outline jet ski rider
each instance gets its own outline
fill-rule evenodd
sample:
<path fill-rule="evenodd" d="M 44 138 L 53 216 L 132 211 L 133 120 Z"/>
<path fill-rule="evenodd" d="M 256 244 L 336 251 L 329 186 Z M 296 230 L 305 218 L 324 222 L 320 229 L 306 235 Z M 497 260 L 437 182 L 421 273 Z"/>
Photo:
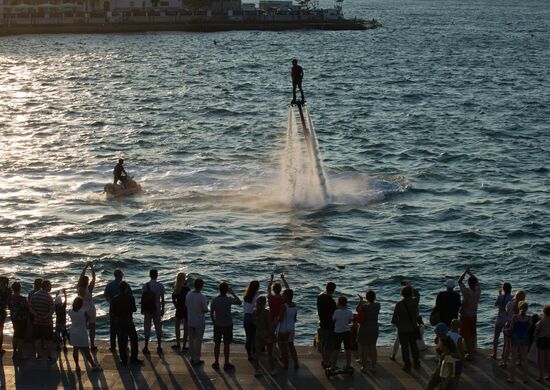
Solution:
<path fill-rule="evenodd" d="M 113 172 L 114 176 L 114 183 L 115 185 L 120 181 L 123 188 L 125 188 L 128 180 L 128 176 L 123 166 L 124 160 L 119 158 L 118 162 L 114 168 Z"/>

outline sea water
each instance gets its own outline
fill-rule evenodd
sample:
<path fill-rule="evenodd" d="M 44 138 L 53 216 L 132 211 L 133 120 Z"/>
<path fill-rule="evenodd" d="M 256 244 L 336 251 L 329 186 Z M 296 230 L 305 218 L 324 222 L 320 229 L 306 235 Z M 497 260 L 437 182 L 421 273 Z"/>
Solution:
<path fill-rule="evenodd" d="M 378 19 L 384 27 L 369 31 L 325 31 L 107 34 L 0 37 L 0 273 L 22 281 L 25 294 L 36 276 L 52 279 L 54 291 L 65 286 L 72 301 L 78 276 L 87 260 L 94 260 L 97 270 L 98 337 L 108 335 L 107 306 L 101 295 L 115 268 L 122 267 L 132 287 L 139 288 L 153 267 L 167 288 L 166 338 L 173 337 L 174 310 L 168 294 L 179 270 L 204 279 L 206 296 L 215 297 L 218 281 L 227 280 L 239 295 L 250 280 L 259 279 L 264 290 L 271 273 L 286 274 L 298 305 L 297 341 L 309 345 L 317 327 L 315 299 L 329 280 L 337 283 L 337 295 L 347 295 L 354 308 L 357 294 L 373 288 L 381 304 L 381 345 L 392 342 L 391 314 L 403 279 L 409 279 L 421 293 L 421 312 L 426 318 L 447 277 L 457 278 L 468 263 L 481 282 L 482 294 L 478 317 L 480 345 L 488 345 L 496 312 L 493 303 L 502 280 L 526 289 L 532 313 L 549 301 L 548 263 L 550 253 L 549 200 L 550 12 L 546 1 L 345 1 L 346 15 Z M 332 198 L 328 203 L 290 201 L 281 177 L 288 138 L 288 108 L 291 98 L 290 67 L 294 57 L 305 70 L 304 86 Z M 108 201 L 101 192 L 118 158 L 123 156 L 127 170 L 144 188 L 143 195 Z M 240 312 L 235 311 L 235 334 L 243 340 Z"/>

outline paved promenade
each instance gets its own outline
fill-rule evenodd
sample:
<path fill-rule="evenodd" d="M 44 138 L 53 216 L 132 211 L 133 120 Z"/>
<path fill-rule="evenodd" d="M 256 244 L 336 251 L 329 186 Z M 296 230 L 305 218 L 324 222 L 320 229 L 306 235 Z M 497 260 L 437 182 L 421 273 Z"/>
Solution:
<path fill-rule="evenodd" d="M 319 354 L 311 347 L 298 347 L 301 367 L 297 370 L 291 369 L 287 372 L 280 372 L 275 375 L 269 375 L 264 359 L 262 377 L 256 379 L 251 363 L 247 360 L 243 345 L 233 345 L 232 360 L 237 369 L 232 373 L 227 373 L 222 370 L 216 371 L 211 366 L 213 359 L 213 345 L 205 345 L 203 352 L 204 365 L 197 368 L 190 365 L 188 355 L 173 352 L 170 348 L 170 343 L 165 343 L 164 356 L 159 356 L 155 351 L 145 358 L 144 365 L 128 368 L 118 365 L 116 356 L 109 352 L 105 343 L 100 341 L 99 350 L 94 356 L 104 369 L 100 372 L 85 371 L 81 356 L 80 364 L 83 369 L 81 373 L 75 372 L 71 347 L 67 353 L 62 353 L 57 361 L 52 363 L 30 359 L 15 365 L 9 348 L 2 357 L 2 366 L 0 366 L 0 389 L 141 389 L 313 389 L 423 389 L 436 363 L 434 355 L 429 351 L 422 354 L 422 369 L 410 375 L 401 370 L 400 358 L 396 362 L 389 360 L 389 348 L 379 348 L 380 362 L 376 375 L 361 373 L 354 361 L 355 372 L 353 376 L 345 376 L 341 375 L 328 379 L 321 368 Z M 550 381 L 540 384 L 534 380 L 536 372 L 535 366 L 530 367 L 530 382 L 526 385 L 518 383 L 510 385 L 505 381 L 506 373 L 484 352 L 477 356 L 475 361 L 466 366 L 459 389 L 550 389 Z M 9 346 L 5 342 L 4 349 Z"/>

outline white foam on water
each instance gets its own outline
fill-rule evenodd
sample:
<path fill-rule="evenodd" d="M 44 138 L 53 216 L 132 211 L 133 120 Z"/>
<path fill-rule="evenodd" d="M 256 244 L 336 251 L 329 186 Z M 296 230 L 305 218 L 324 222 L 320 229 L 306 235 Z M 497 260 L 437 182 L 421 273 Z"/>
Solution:
<path fill-rule="evenodd" d="M 281 156 L 281 168 L 279 184 L 281 190 L 278 196 L 280 201 L 293 208 L 308 207 L 323 207 L 330 203 L 330 196 L 328 179 L 325 171 L 316 133 L 309 112 L 306 107 L 302 107 L 305 127 L 297 117 L 298 113 L 294 107 L 289 107 L 284 150 Z"/>

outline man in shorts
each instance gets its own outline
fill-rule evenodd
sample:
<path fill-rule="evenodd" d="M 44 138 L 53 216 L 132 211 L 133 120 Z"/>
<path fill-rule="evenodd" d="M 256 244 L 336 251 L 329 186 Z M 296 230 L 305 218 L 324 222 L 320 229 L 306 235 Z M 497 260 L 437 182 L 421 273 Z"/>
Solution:
<path fill-rule="evenodd" d="M 223 282 L 219 284 L 219 289 L 220 295 L 213 299 L 210 308 L 212 321 L 214 325 L 214 348 L 215 362 L 211 365 L 215 369 L 219 369 L 219 363 L 220 347 L 223 337 L 224 349 L 224 371 L 233 370 L 234 366 L 229 361 L 230 347 L 233 337 L 233 323 L 231 313 L 231 305 L 241 305 L 241 301 L 234 293 L 227 283 Z M 231 294 L 233 296 L 228 298 L 227 293 Z"/>
<path fill-rule="evenodd" d="M 40 353 L 43 345 L 45 346 L 48 361 L 53 361 L 52 352 L 52 341 L 54 337 L 53 320 L 53 315 L 55 310 L 54 306 L 54 302 L 49 292 L 51 291 L 51 282 L 48 280 L 44 280 L 41 285 L 41 289 L 32 295 L 30 303 L 31 312 L 33 313 L 33 337 L 35 341 L 36 359 L 40 359 L 41 357 Z"/>
<path fill-rule="evenodd" d="M 152 312 L 144 312 L 144 335 L 145 339 L 143 351 L 146 355 L 150 353 L 148 346 L 151 333 L 151 324 L 154 323 L 157 340 L 157 353 L 162 354 L 163 353 L 161 345 L 162 333 L 162 323 L 161 321 L 165 311 L 165 289 L 163 284 L 157 281 L 158 277 L 158 270 L 154 269 L 149 271 L 150 281 L 142 286 L 142 302 L 143 302 L 145 294 L 149 294 L 151 291 L 154 295 L 154 308 Z"/>
<path fill-rule="evenodd" d="M 203 288 L 204 284 L 203 280 L 199 278 L 194 280 L 194 290 L 189 292 L 186 296 L 186 303 L 189 332 L 189 353 L 191 360 L 191 366 L 197 366 L 202 364 L 205 362 L 200 359 L 201 355 L 203 337 L 205 329 L 205 313 L 209 312 L 207 299 L 201 292 Z"/>
<path fill-rule="evenodd" d="M 332 357 L 334 337 L 334 329 L 333 314 L 336 309 L 336 304 L 332 296 L 337 286 L 332 281 L 326 284 L 326 290 L 317 297 L 317 312 L 320 320 L 319 333 L 320 348 L 322 355 L 322 365 L 326 368 L 330 366 Z"/>

